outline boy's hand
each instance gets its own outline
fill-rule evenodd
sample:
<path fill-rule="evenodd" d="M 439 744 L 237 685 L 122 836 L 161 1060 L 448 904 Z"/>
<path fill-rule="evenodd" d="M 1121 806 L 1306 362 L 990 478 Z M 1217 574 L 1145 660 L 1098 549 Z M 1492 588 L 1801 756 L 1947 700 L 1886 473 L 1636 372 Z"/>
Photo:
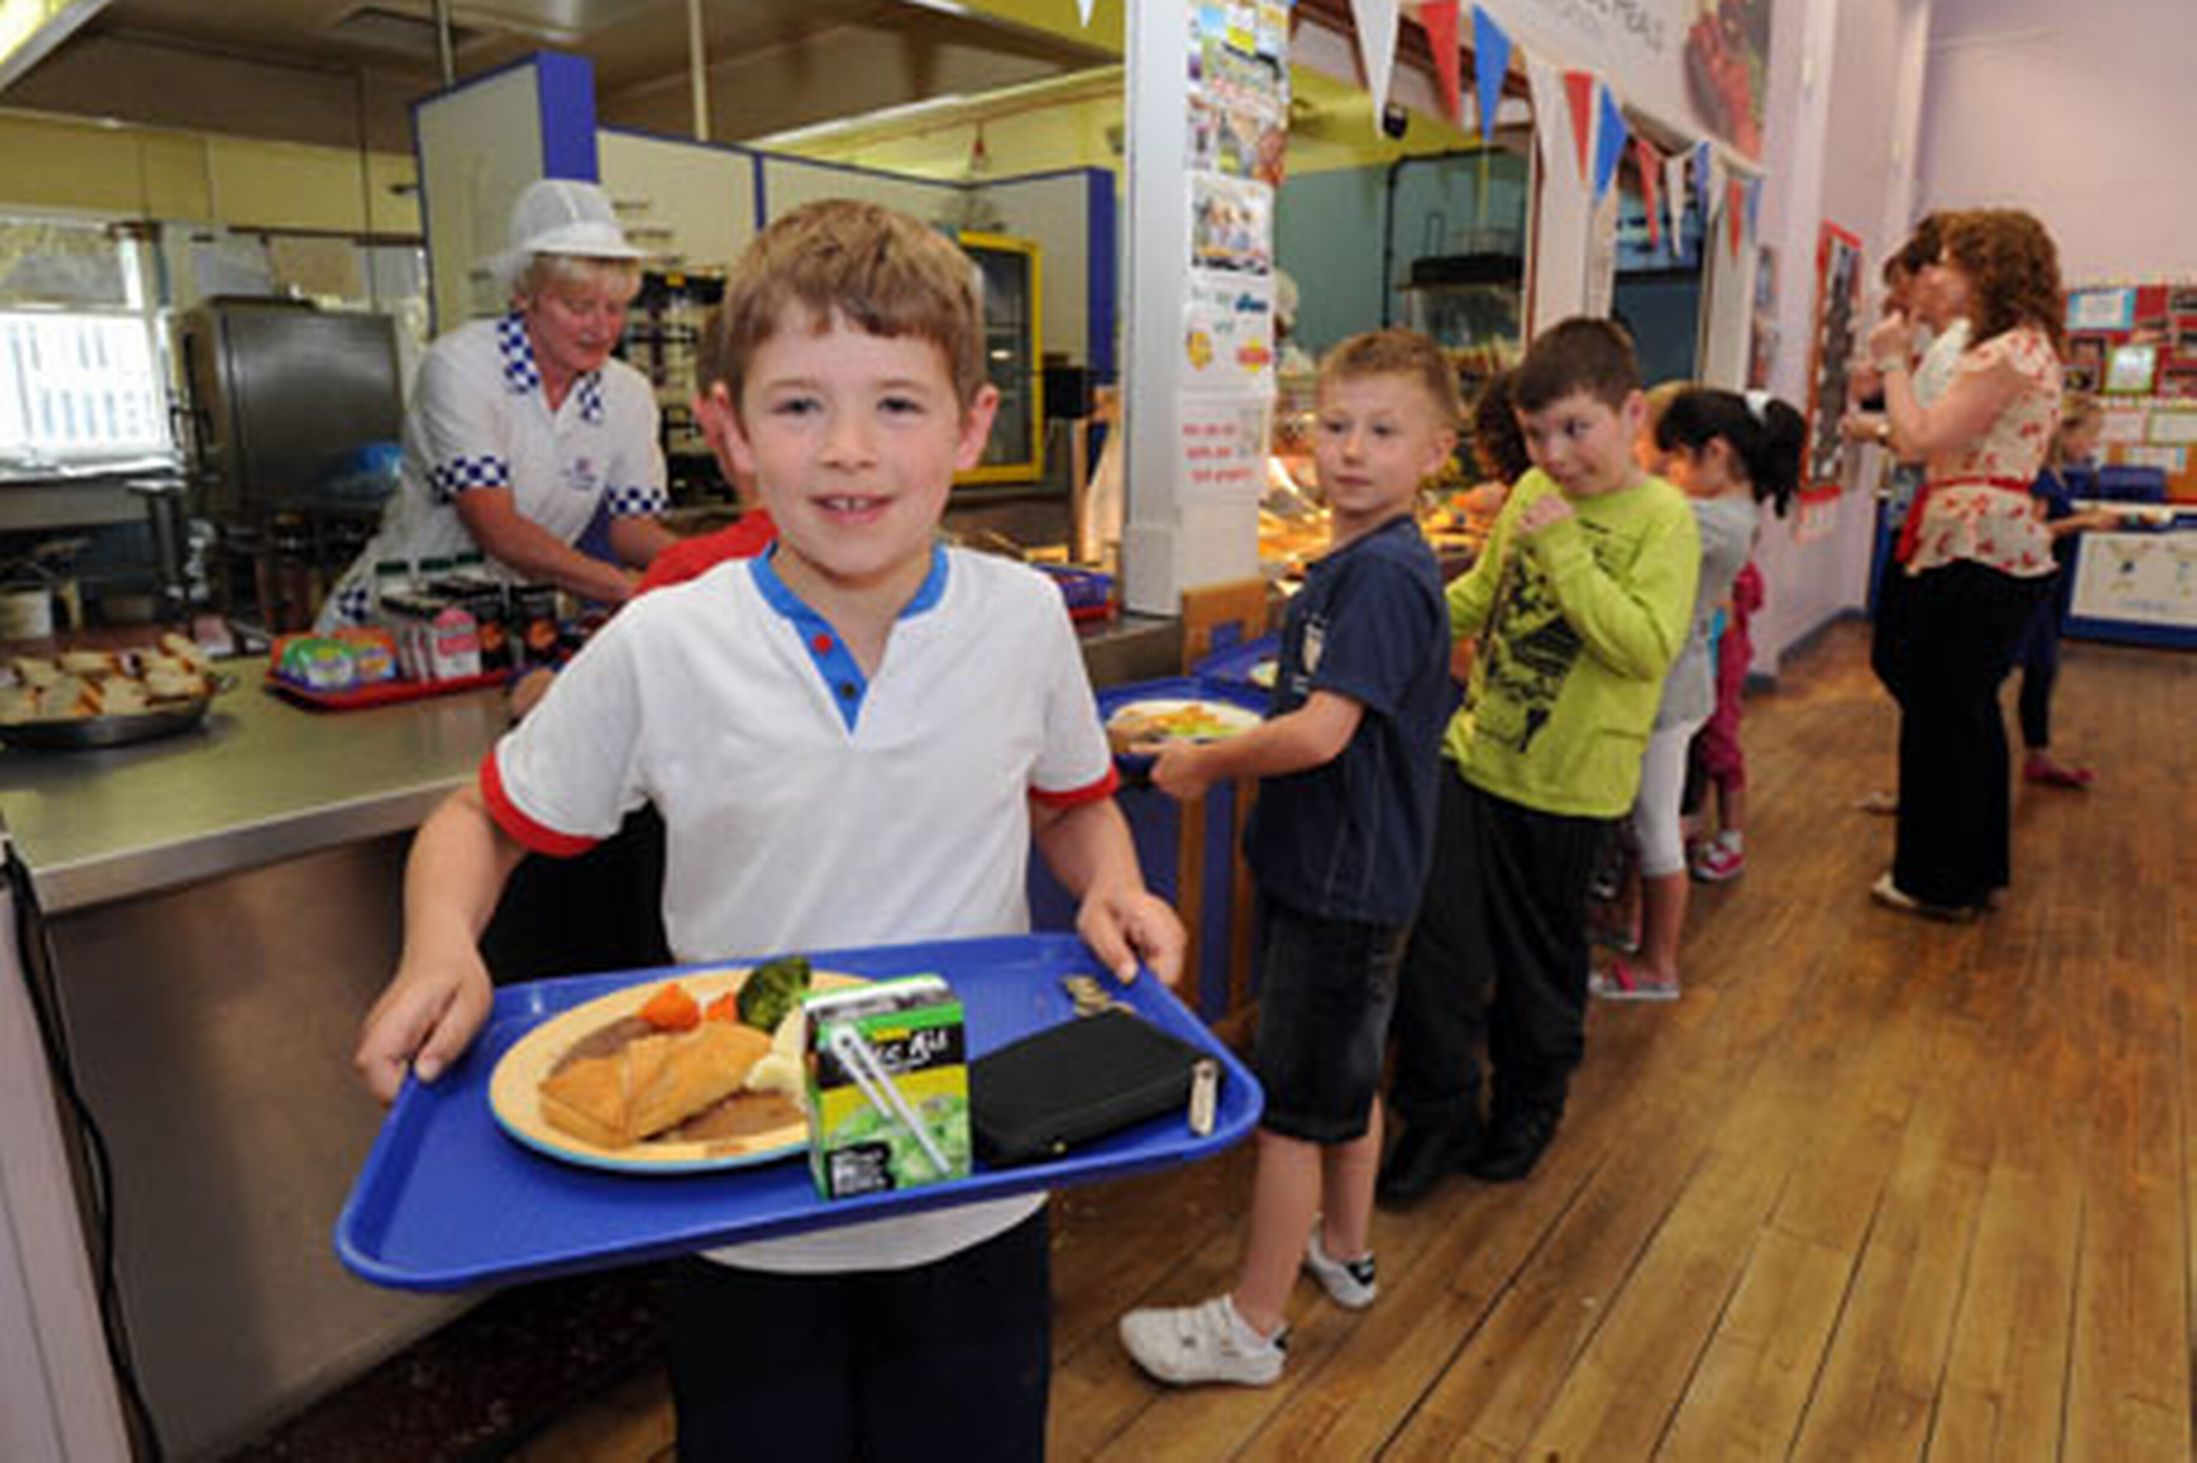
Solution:
<path fill-rule="evenodd" d="M 1173 988 L 1181 978 L 1187 936 L 1175 909 L 1143 887 L 1113 885 L 1090 890 L 1077 912 L 1077 931 L 1104 965 L 1125 985 L 1135 979 L 1140 958 L 1166 986 Z"/>
<path fill-rule="evenodd" d="M 395 1099 L 408 1066 L 421 1082 L 433 1082 L 461 1054 L 487 1019 L 493 988 L 486 968 L 475 953 L 469 952 L 466 959 L 455 962 L 429 962 L 407 958 L 363 1022 L 354 1064 L 371 1092 L 386 1105 Z"/>
<path fill-rule="evenodd" d="M 1152 785 L 1179 802 L 1200 799 L 1215 780 L 1208 766 L 1210 760 L 1201 746 L 1183 743 L 1165 743 L 1152 746 L 1153 762 L 1149 775 Z"/>
<path fill-rule="evenodd" d="M 1536 499 L 1521 512 L 1518 521 L 1518 529 L 1527 536 L 1534 536 L 1553 524 L 1576 516 L 1568 500 L 1558 494 L 1552 493 Z"/>

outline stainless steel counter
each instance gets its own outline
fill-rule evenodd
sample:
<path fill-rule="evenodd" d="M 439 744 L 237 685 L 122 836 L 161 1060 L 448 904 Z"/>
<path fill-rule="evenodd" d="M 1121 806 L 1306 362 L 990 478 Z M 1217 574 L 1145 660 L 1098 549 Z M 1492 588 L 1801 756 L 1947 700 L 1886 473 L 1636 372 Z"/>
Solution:
<path fill-rule="evenodd" d="M 51 915 L 175 886 L 415 826 L 441 797 L 468 777 L 506 720 L 503 695 L 490 689 L 369 710 L 335 713 L 306 711 L 263 690 L 264 660 L 228 662 L 240 686 L 217 699 L 201 728 L 181 736 L 102 752 L 0 752 L 0 813 L 30 870 L 43 908 Z"/>

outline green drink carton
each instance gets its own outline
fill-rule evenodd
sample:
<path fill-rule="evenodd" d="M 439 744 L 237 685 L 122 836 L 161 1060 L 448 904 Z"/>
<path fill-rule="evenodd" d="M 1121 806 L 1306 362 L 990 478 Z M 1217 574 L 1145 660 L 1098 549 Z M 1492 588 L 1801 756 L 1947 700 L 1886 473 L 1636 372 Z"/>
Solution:
<path fill-rule="evenodd" d="M 972 1169 L 964 1008 L 941 977 L 917 975 L 804 997 L 811 1171 L 821 1196 L 830 1199 L 896 1190 L 968 1176 Z"/>

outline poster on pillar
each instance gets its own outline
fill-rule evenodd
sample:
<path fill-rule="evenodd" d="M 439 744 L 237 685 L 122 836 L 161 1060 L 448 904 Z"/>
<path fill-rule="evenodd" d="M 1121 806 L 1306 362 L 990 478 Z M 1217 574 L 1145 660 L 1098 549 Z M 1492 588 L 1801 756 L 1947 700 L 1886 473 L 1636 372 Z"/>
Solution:
<path fill-rule="evenodd" d="M 1773 0 L 1478 0 L 1479 4 L 1527 53 L 1562 57 L 1568 67 L 1588 70 L 1607 78 L 1628 105 L 1644 115 L 1694 127 L 1717 138 L 1750 162 L 1761 160 Z"/>
<path fill-rule="evenodd" d="M 1265 483 L 1269 405 L 1275 392 L 1274 209 L 1286 141 L 1289 89 L 1286 51 L 1290 6 L 1285 0 L 1228 0 L 1191 6 L 1188 188 L 1189 256 L 1183 303 L 1180 386 L 1180 497 L 1187 501 L 1256 500 Z"/>

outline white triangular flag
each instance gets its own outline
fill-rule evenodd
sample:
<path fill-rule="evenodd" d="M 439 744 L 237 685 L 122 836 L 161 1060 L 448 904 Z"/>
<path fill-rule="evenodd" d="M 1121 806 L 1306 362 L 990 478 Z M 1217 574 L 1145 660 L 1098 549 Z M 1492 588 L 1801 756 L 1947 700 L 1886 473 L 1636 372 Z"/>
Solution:
<path fill-rule="evenodd" d="M 1373 124 L 1377 135 L 1382 135 L 1382 122 L 1388 99 L 1398 38 L 1400 0 L 1351 0 L 1354 25 L 1371 96 Z"/>
<path fill-rule="evenodd" d="M 1081 23 L 1085 28 L 1089 27 L 1093 11 L 1095 0 L 1078 0 L 1078 6 Z"/>
<path fill-rule="evenodd" d="M 1579 177 L 1579 168 L 1567 92 L 1561 68 L 1529 51 L 1524 56 L 1533 114 L 1533 129 L 1541 148 L 1541 163 L 1544 176 L 1553 176 L 1561 172 L 1568 176 Z"/>
<path fill-rule="evenodd" d="M 1702 191 L 1705 224 L 1720 216 L 1726 203 L 1727 167 L 1720 153 L 1712 147 L 1705 150 L 1706 176 L 1698 181 Z"/>
<path fill-rule="evenodd" d="M 1663 163 L 1666 201 L 1670 225 L 1671 250 L 1674 258 L 1683 258 L 1684 223 L 1686 215 L 1686 193 L 1688 170 L 1687 151 L 1681 150 L 1666 158 Z"/>

